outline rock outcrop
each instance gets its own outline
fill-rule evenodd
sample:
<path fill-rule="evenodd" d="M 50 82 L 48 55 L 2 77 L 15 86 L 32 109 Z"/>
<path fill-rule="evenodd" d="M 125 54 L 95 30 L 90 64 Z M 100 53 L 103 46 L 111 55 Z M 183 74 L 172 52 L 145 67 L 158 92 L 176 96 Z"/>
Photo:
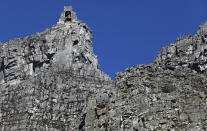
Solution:
<path fill-rule="evenodd" d="M 207 70 L 207 23 L 206 23 L 202 25 L 201 25 L 196 35 L 193 36 L 191 35 L 186 36 L 182 38 L 177 39 L 175 44 L 172 44 L 162 49 L 157 58 L 155 61 L 156 64 L 166 67 L 169 69 L 182 68 L 188 68 L 201 74 L 207 75 L 206 68 Z"/>
<path fill-rule="evenodd" d="M 57 24 L 43 32 L 35 34 L 31 36 L 12 40 L 0 44 L 0 130 L 5 131 L 14 131 L 19 130 L 24 131 L 28 130 L 47 131 L 156 131 L 160 130 L 167 131 L 207 131 L 207 24 L 202 24 L 196 35 L 179 38 L 175 43 L 163 48 L 154 62 L 148 65 L 138 65 L 116 74 L 116 80 L 112 81 L 109 76 L 100 70 L 97 58 L 93 52 L 92 41 L 92 33 L 88 26 L 79 20 L 71 7 L 66 7 Z"/>
<path fill-rule="evenodd" d="M 51 28 L 43 32 L 25 38 L 15 39 L 0 45 L 0 97 L 0 130 L 48 130 L 82 130 L 82 128 L 88 128 L 87 130 L 95 129 L 95 124 L 99 122 L 97 117 L 96 119 L 95 109 L 101 107 L 107 108 L 106 105 L 100 105 L 102 99 L 107 99 L 111 88 L 113 84 L 109 76 L 100 71 L 97 59 L 93 52 L 92 41 L 92 35 L 91 31 L 87 25 L 77 19 L 76 14 L 73 12 L 71 7 L 65 7 L 64 14 L 63 12 L 58 23 Z M 102 119 L 106 119 L 104 114 Z"/>

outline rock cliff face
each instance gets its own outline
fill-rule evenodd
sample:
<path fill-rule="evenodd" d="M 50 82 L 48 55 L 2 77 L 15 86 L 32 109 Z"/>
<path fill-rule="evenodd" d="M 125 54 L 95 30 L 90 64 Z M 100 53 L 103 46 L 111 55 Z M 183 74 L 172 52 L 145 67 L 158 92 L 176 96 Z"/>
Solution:
<path fill-rule="evenodd" d="M 76 16 L 71 7 L 66 7 L 58 23 L 51 28 L 43 32 L 25 38 L 15 39 L 0 45 L 0 82 L 0 130 L 77 130 L 85 128 L 88 128 L 88 130 L 95 129 L 94 122 L 96 119 L 95 108 L 99 109 L 103 106 L 101 101 L 98 105 L 98 100 L 106 100 L 113 84 L 110 78 L 104 73 L 100 71 L 97 59 L 93 52 L 91 30 L 81 21 L 77 20 Z"/>
<path fill-rule="evenodd" d="M 159 53 L 158 58 L 154 61 L 159 65 L 164 66 L 168 68 L 169 69 L 182 68 L 186 68 L 186 67 L 192 70 L 198 72 L 196 73 L 207 75 L 206 73 L 207 65 L 207 23 L 206 23 L 202 25 L 201 25 L 199 30 L 198 30 L 197 34 L 193 36 L 189 35 L 185 37 L 177 39 L 176 43 L 170 45 L 165 48 Z"/>
<path fill-rule="evenodd" d="M 170 45 L 162 49 L 157 58 L 151 65 L 138 65 L 116 74 L 116 80 L 113 82 L 110 77 L 100 70 L 97 58 L 93 52 L 91 31 L 87 25 L 78 20 L 71 7 L 65 7 L 58 23 L 51 28 L 43 32 L 25 38 L 15 39 L 5 43 L 0 43 L 0 130 L 5 131 L 27 130 L 56 131 L 150 131 L 159 131 L 157 130 L 172 131 L 180 130 L 187 131 L 207 131 L 207 64 L 207 24 L 201 25 L 197 34 L 193 36 L 187 36 L 183 38 L 177 39 L 176 43 Z"/>

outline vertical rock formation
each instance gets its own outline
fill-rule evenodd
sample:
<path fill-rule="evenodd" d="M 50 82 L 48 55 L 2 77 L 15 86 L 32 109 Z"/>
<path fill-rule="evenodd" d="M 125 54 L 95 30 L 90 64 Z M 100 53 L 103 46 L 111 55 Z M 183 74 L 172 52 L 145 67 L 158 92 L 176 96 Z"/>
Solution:
<path fill-rule="evenodd" d="M 177 39 L 176 43 L 172 44 L 162 49 L 157 58 L 151 65 L 138 65 L 134 67 L 126 69 L 125 72 L 117 73 L 115 84 L 119 95 L 116 99 L 116 106 L 113 110 L 120 113 L 111 119 L 119 120 L 120 125 L 115 124 L 114 131 L 117 129 L 120 131 L 156 131 L 160 130 L 167 131 L 207 131 L 207 76 L 206 72 L 207 68 L 207 22 L 199 27 L 198 33 L 193 36 L 189 35 L 185 37 Z"/>
<path fill-rule="evenodd" d="M 76 14 L 73 12 L 71 7 L 65 7 L 64 11 L 61 15 L 60 19 L 57 24 L 43 32 L 27 37 L 13 40 L 0 44 L 0 105 L 0 130 L 12 131 L 21 130 L 89 130 L 97 128 L 105 128 L 106 115 L 105 111 L 108 105 L 102 103 L 102 101 L 108 102 L 108 93 L 113 84 L 109 76 L 100 71 L 98 61 L 93 51 L 92 42 L 92 35 L 91 31 L 87 25 L 77 19 Z"/>
<path fill-rule="evenodd" d="M 187 36 L 183 38 L 177 39 L 176 43 L 170 45 L 162 49 L 157 58 L 151 65 L 138 65 L 116 74 L 116 81 L 112 82 L 109 76 L 100 70 L 97 58 L 93 52 L 91 31 L 87 25 L 78 20 L 71 7 L 66 7 L 57 24 L 43 32 L 35 34 L 31 36 L 23 38 L 11 40 L 5 43 L 0 43 L 0 131 L 26 131 L 30 130 L 41 131 L 159 131 L 207 131 L 207 64 L 207 23 L 201 25 L 197 34 L 193 36 Z"/>

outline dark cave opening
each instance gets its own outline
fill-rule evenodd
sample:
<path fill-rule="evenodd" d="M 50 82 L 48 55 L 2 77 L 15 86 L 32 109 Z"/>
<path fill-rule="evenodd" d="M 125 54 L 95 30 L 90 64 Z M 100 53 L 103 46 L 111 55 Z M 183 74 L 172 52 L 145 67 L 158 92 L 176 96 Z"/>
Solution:
<path fill-rule="evenodd" d="M 73 46 L 77 45 L 79 42 L 80 41 L 76 40 L 73 42 Z"/>

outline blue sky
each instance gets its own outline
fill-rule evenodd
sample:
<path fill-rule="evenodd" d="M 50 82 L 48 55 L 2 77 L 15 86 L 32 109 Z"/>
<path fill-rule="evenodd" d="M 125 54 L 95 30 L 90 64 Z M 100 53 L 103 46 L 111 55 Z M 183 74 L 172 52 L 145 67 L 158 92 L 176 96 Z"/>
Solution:
<path fill-rule="evenodd" d="M 4 42 L 10 39 L 27 36 L 37 32 L 41 32 L 50 27 L 57 22 L 63 9 L 64 5 L 72 5 L 77 14 L 79 19 L 83 21 L 92 29 L 94 38 L 93 41 L 95 54 L 98 56 L 99 61 L 102 70 L 108 74 L 113 78 L 116 72 L 124 71 L 125 68 L 134 66 L 138 64 L 150 64 L 156 57 L 158 52 L 165 46 L 171 43 L 175 42 L 176 38 L 189 34 L 195 34 L 200 24 L 204 23 L 207 19 L 207 7 L 206 9 L 207 1 L 205 0 L 0 0 L 0 41 Z"/>

